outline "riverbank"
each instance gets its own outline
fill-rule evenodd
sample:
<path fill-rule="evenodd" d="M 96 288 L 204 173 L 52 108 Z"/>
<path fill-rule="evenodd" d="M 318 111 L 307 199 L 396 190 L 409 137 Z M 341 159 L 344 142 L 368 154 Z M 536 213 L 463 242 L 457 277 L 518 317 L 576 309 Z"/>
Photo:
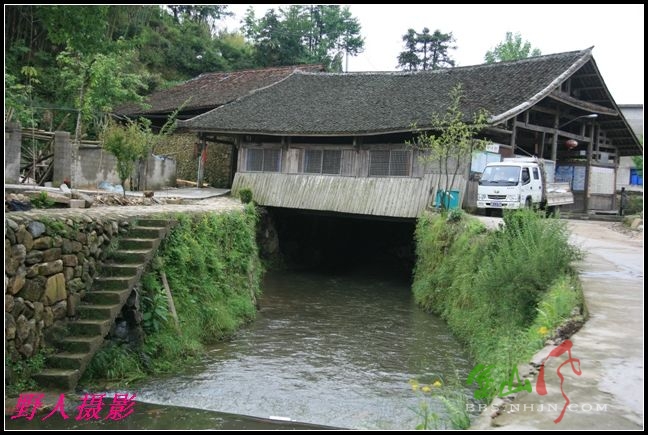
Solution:
<path fill-rule="evenodd" d="M 50 292 L 63 307 L 55 324 L 43 318 L 42 304 L 31 280 L 26 266 L 14 267 L 22 261 L 30 261 L 29 266 L 43 258 L 52 260 L 56 254 L 74 252 L 78 255 L 65 255 L 65 271 L 60 260 L 38 266 L 48 276 L 58 272 L 61 278 L 83 276 L 84 284 L 90 285 L 97 276 L 96 267 L 72 267 L 92 252 L 98 259 L 91 266 L 105 260 L 110 263 L 112 252 L 129 260 L 137 254 L 135 268 L 139 269 L 137 291 L 130 294 L 128 307 L 110 306 L 114 322 L 104 347 L 92 360 L 87 373 L 125 383 L 143 375 L 167 371 L 199 354 L 200 345 L 229 335 L 242 324 L 254 317 L 261 271 L 255 243 L 256 212 L 232 199 L 219 197 L 200 204 L 115 207 L 105 206 L 86 209 L 36 209 L 6 213 L 5 222 L 12 231 L 6 231 L 6 243 L 14 243 L 18 254 L 33 249 L 30 255 L 14 256 L 12 271 L 6 271 L 11 279 L 5 298 L 8 310 L 20 328 L 8 329 L 16 340 L 30 338 L 35 344 L 32 352 L 42 360 L 66 336 L 64 319 L 74 322 L 78 313 L 66 306 L 65 293 Z M 17 394 L 32 387 L 28 378 L 44 368 L 31 363 L 37 360 L 25 352 L 14 352 L 5 366 L 11 369 L 7 389 Z M 177 222 L 167 241 L 157 231 L 155 243 L 132 236 L 124 238 L 124 246 L 119 245 L 119 239 L 141 220 L 145 221 L 153 217 L 164 222 Z M 143 254 L 145 247 L 156 246 L 161 240 L 162 246 L 157 257 L 149 263 L 152 253 Z M 32 227 L 41 229 L 38 235 L 48 234 L 37 247 L 32 240 Z M 101 235 L 106 229 L 122 229 L 113 241 Z M 85 288 L 74 301 L 77 306 L 89 289 Z M 101 225 L 92 233 L 94 223 L 105 221 L 112 225 Z M 122 284 L 126 279 L 114 278 L 109 285 Z M 82 373 L 86 367 L 83 361 L 80 366 L 71 367 Z M 24 324 L 37 326 L 25 333 Z M 84 333 L 96 341 L 93 330 Z M 141 339 L 145 332 L 148 339 L 143 347 Z M 60 240 L 59 232 L 72 239 Z M 95 240 L 95 244 L 84 247 L 83 243 Z M 45 252 L 50 242 L 57 246 Z M 98 344 L 87 353 L 95 353 Z"/>
<path fill-rule="evenodd" d="M 564 380 L 563 389 L 570 402 L 561 421 L 556 421 L 566 403 L 556 371 L 568 358 L 566 354 L 547 362 L 546 386 L 548 394 L 544 397 L 537 394 L 537 366 L 531 381 L 533 392 L 522 392 L 511 402 L 500 402 L 502 409 L 487 408 L 470 429 L 484 430 L 641 430 L 643 426 L 644 369 L 643 308 L 644 304 L 643 287 L 643 231 L 630 231 L 617 223 L 571 220 L 567 224 L 571 233 L 570 241 L 580 247 L 587 255 L 576 264 L 590 318 L 583 327 L 569 338 L 573 344 L 572 355 L 579 360 L 579 375 L 568 363 L 561 370 Z M 540 363 L 555 347 L 546 347 L 533 358 Z"/>

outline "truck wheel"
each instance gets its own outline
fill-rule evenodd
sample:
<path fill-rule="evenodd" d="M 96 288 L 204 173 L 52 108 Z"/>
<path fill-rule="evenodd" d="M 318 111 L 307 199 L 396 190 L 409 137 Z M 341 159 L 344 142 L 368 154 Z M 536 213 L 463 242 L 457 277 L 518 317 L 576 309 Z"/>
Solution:
<path fill-rule="evenodd" d="M 533 206 L 531 198 L 526 198 L 525 205 L 526 208 L 528 209 L 532 209 L 532 204 Z"/>

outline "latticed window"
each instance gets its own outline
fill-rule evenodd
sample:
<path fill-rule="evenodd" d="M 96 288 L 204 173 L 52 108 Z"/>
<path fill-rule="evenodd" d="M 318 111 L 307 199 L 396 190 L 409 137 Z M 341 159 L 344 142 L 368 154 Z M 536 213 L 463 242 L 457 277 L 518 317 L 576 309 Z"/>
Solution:
<path fill-rule="evenodd" d="M 305 150 L 304 163 L 304 173 L 321 173 L 322 157 L 322 150 Z"/>
<path fill-rule="evenodd" d="M 246 171 L 267 172 L 279 172 L 280 170 L 281 149 L 271 149 L 247 148 Z"/>
<path fill-rule="evenodd" d="M 323 153 L 322 174 L 340 174 L 341 158 L 341 150 L 324 150 Z"/>
<path fill-rule="evenodd" d="M 265 149 L 264 151 L 263 172 L 279 172 L 280 168 L 281 150 L 279 149 Z"/>
<path fill-rule="evenodd" d="M 341 157 L 342 155 L 341 150 L 305 150 L 304 161 L 304 173 L 311 173 L 334 174 L 340 174 L 341 162 Z"/>
<path fill-rule="evenodd" d="M 390 154 L 390 176 L 408 176 L 410 172 L 410 151 L 404 150 L 393 150 Z"/>
<path fill-rule="evenodd" d="M 263 149 L 256 149 L 248 148 L 247 153 L 246 170 L 249 171 L 259 171 L 259 172 L 263 170 Z"/>
<path fill-rule="evenodd" d="M 370 152 L 369 176 L 410 176 L 410 164 L 411 152 L 407 150 L 375 150 Z"/>
<path fill-rule="evenodd" d="M 369 176 L 389 176 L 389 169 L 390 151 L 380 151 L 370 151 L 370 159 Z"/>

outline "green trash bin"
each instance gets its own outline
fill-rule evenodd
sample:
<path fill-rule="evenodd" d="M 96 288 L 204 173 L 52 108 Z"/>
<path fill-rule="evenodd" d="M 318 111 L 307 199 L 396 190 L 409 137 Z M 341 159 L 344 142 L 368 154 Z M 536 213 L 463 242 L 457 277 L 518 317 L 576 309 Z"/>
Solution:
<path fill-rule="evenodd" d="M 460 192 L 455 190 L 451 190 L 446 193 L 445 201 L 446 209 L 455 209 L 460 208 Z M 442 200 L 442 191 L 438 190 L 436 194 L 435 205 L 437 208 L 441 208 Z"/>

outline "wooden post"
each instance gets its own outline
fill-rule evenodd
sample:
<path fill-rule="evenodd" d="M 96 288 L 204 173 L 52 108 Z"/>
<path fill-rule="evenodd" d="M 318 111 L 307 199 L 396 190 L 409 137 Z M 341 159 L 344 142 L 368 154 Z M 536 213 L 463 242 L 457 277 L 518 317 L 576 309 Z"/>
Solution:
<path fill-rule="evenodd" d="M 587 213 L 589 209 L 590 187 L 591 168 L 592 160 L 592 155 L 594 143 L 594 140 L 598 140 L 596 128 L 595 124 L 592 122 L 591 129 L 591 137 L 587 147 L 586 163 L 585 172 L 584 199 L 584 212 Z"/>
<path fill-rule="evenodd" d="M 168 283 L 165 272 L 161 271 L 160 273 L 165 291 L 166 293 L 170 311 L 173 318 L 176 330 L 180 333 L 180 327 L 178 318 L 174 303 L 170 289 Z"/>
<path fill-rule="evenodd" d="M 557 111 L 554 118 L 554 131 L 552 141 L 551 156 L 551 160 L 555 162 L 557 162 L 557 146 L 558 136 L 559 116 L 559 111 Z"/>
<path fill-rule="evenodd" d="M 204 165 L 206 157 L 206 148 L 207 146 L 206 141 L 202 140 L 199 146 L 198 161 L 197 188 L 203 188 L 204 170 Z"/>
<path fill-rule="evenodd" d="M 516 140 L 517 120 L 517 116 L 513 118 L 512 129 L 512 131 L 510 140 L 510 144 L 512 148 L 512 152 L 513 156 L 515 154 L 516 144 L 515 145 Z M 527 115 L 528 117 L 528 113 L 527 111 Z"/>

